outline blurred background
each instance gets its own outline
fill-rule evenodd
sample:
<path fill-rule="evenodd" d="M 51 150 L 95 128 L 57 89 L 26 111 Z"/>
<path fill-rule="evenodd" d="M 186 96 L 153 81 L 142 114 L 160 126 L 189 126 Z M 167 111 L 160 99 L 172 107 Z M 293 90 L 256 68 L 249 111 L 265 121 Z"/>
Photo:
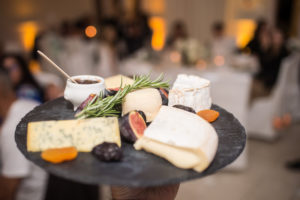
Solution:
<path fill-rule="evenodd" d="M 116 74 L 132 75 L 150 73 L 154 78 L 163 72 L 170 83 L 174 82 L 177 75 L 183 73 L 201 76 L 211 81 L 211 93 L 213 102 L 232 112 L 246 128 L 248 140 L 245 150 L 235 162 L 217 174 L 199 180 L 183 183 L 177 196 L 177 200 L 190 199 L 200 199 L 215 200 L 219 199 L 238 200 L 300 200 L 300 176 L 299 172 L 300 148 L 300 0 L 120 0 L 0 0 L 0 66 L 8 71 L 18 98 L 26 98 L 41 103 L 54 99 L 62 95 L 65 85 L 65 78 L 37 54 L 38 49 L 42 51 L 70 75 L 95 74 L 106 77 Z M 107 199 L 109 193 L 106 185 L 100 188 L 102 199 Z"/>

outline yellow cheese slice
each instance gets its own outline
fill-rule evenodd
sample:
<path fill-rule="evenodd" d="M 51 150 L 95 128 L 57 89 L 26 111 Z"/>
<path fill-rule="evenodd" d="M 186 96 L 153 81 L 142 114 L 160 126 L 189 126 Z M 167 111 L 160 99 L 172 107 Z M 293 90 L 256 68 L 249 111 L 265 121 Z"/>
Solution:
<path fill-rule="evenodd" d="M 106 88 L 116 88 L 120 87 L 121 83 L 121 79 L 122 81 L 122 87 L 124 87 L 126 85 L 130 85 L 134 83 L 134 80 L 128 77 L 121 75 L 115 75 L 117 76 L 112 76 L 105 79 L 105 82 Z"/>
<path fill-rule="evenodd" d="M 95 146 L 104 142 L 116 143 L 119 147 L 121 144 L 118 121 L 117 117 L 110 117 L 106 118 L 102 117 L 103 118 L 95 118 L 75 120 L 44 121 L 36 122 L 31 122 L 28 124 L 27 135 L 27 150 L 33 152 L 42 151 L 51 148 L 60 148 L 64 147 L 75 146 L 79 152 L 90 152 L 93 148 Z"/>

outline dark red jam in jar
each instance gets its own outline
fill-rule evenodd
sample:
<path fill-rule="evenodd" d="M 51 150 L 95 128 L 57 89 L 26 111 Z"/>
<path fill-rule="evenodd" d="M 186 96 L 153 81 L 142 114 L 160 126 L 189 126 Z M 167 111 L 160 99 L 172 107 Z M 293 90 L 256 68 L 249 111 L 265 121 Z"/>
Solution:
<path fill-rule="evenodd" d="M 78 78 L 74 80 L 79 84 L 94 84 L 99 83 L 102 81 L 100 80 L 91 80 L 83 79 L 85 80 L 81 79 Z"/>

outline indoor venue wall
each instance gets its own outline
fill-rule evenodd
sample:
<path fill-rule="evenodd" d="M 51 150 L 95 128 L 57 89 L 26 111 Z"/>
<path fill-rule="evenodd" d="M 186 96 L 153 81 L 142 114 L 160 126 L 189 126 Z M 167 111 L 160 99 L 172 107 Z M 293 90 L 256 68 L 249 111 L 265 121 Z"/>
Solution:
<path fill-rule="evenodd" d="M 21 42 L 20 31 L 21 26 L 28 22 L 30 23 L 28 28 L 30 28 L 34 31 L 42 30 L 61 23 L 62 21 L 67 20 L 75 19 L 84 15 L 89 14 L 89 15 L 93 14 L 95 10 L 94 5 L 94 1 L 88 0 L 1 0 L 0 3 L 1 22 L 0 41 L 6 45 L 8 44 L 13 45 L 20 46 Z"/>
<path fill-rule="evenodd" d="M 225 12 L 224 8 L 225 8 L 226 1 L 222 0 L 190 0 L 186 1 L 178 0 L 166 0 L 166 9 L 165 13 L 168 30 L 169 30 L 173 22 L 179 19 L 185 22 L 188 28 L 190 36 L 200 40 L 200 41 L 204 41 L 208 40 L 211 34 L 210 30 L 212 23 L 218 20 L 223 20 Z"/>

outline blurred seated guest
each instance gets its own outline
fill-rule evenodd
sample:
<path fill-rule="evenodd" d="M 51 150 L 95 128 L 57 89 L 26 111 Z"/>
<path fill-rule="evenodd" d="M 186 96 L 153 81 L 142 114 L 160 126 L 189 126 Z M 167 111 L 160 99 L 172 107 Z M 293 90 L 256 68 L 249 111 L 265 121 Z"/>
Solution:
<path fill-rule="evenodd" d="M 98 61 L 96 69 L 96 74 L 103 77 L 108 77 L 117 74 L 118 69 L 117 68 L 117 39 L 118 41 L 117 24 L 113 21 L 115 20 L 110 20 L 108 19 L 103 22 L 101 28 L 102 26 L 101 42 L 100 40 L 99 47 L 99 52 Z"/>
<path fill-rule="evenodd" d="M 55 74 L 53 74 L 45 72 L 39 72 L 35 74 L 35 77 L 38 83 L 43 87 L 44 93 L 44 100 L 47 101 L 55 99 L 61 96 L 63 96 L 64 86 L 65 85 L 61 79 L 60 77 Z"/>
<path fill-rule="evenodd" d="M 27 160 L 26 159 L 17 148 L 14 137 L 15 128 L 23 116 L 38 105 L 37 102 L 27 99 L 18 99 L 13 87 L 13 83 L 9 78 L 9 76 L 2 67 L 0 70 L 0 115 L 4 120 L 0 135 L 0 154 L 1 152 L 0 161 L 1 165 L 0 186 L 0 200 L 41 200 L 43 199 L 46 180 L 47 177 L 44 171 Z"/>
<path fill-rule="evenodd" d="M 175 21 L 173 25 L 169 36 L 168 37 L 166 43 L 166 47 L 169 48 L 174 48 L 175 42 L 180 39 L 184 39 L 183 40 L 188 38 L 188 35 L 185 23 L 181 21 Z"/>
<path fill-rule="evenodd" d="M 234 52 L 236 48 L 235 42 L 234 38 L 230 38 L 225 35 L 225 30 L 223 22 L 215 22 L 212 27 L 212 33 L 211 50 L 210 54 L 212 59 L 216 57 L 217 56 L 221 56 L 224 58 L 226 63 L 226 60 L 230 59 L 230 57 Z"/>
<path fill-rule="evenodd" d="M 123 51 L 121 56 L 129 56 L 133 54 L 138 50 L 144 47 L 149 47 L 151 42 L 152 32 L 148 24 L 148 17 L 146 14 L 142 13 L 138 13 L 135 17 L 126 22 L 121 29 L 121 36 L 124 41 L 125 45 L 125 49 Z"/>
<path fill-rule="evenodd" d="M 287 48 L 287 36 L 286 32 L 283 27 L 277 26 L 272 30 L 271 36 L 272 40 L 271 54 L 272 60 L 270 61 L 271 63 L 264 68 L 263 68 L 261 73 L 265 73 L 266 74 L 265 78 L 264 83 L 268 88 L 272 89 L 277 79 L 280 68 L 281 63 L 283 59 L 289 55 L 290 53 Z"/>
<path fill-rule="evenodd" d="M 87 39 L 84 34 L 85 32 L 85 28 L 89 25 L 85 18 L 83 18 L 76 21 L 73 25 L 70 31 L 69 35 L 63 38 L 63 50 L 60 55 L 59 58 L 60 67 L 67 73 L 72 76 L 74 75 L 93 74 L 95 66 L 96 61 L 97 47 L 97 42 L 93 39 Z"/>
<path fill-rule="evenodd" d="M 43 32 L 40 32 L 35 39 L 34 44 L 34 46 L 32 52 L 32 59 L 35 61 L 39 61 L 42 71 L 49 72 L 60 75 L 55 68 L 53 68 L 49 62 L 43 58 L 40 58 L 38 52 L 37 54 L 37 50 L 41 50 L 44 53 L 59 66 L 61 65 L 59 58 L 63 50 L 63 41 L 58 32 L 55 28 L 51 28 Z"/>
<path fill-rule="evenodd" d="M 36 81 L 31 73 L 25 60 L 21 55 L 12 53 L 10 54 L 4 54 L 0 59 L 0 68 L 2 68 L 6 69 L 9 73 L 10 78 L 12 81 L 14 90 L 16 91 L 16 94 L 18 98 L 25 98 L 34 100 L 38 102 L 42 102 L 43 100 L 43 91 Z"/>
<path fill-rule="evenodd" d="M 174 23 L 172 31 L 170 34 L 169 38 L 168 38 L 166 46 L 167 50 L 170 50 L 180 54 L 180 61 L 184 66 L 188 66 L 196 64 L 197 61 L 201 58 L 207 57 L 206 56 L 206 50 L 203 45 L 201 45 L 197 39 L 189 37 L 187 31 L 185 24 L 182 22 L 178 21 Z"/>
<path fill-rule="evenodd" d="M 253 37 L 249 42 L 244 49 L 244 51 L 248 53 L 249 52 L 258 56 L 260 56 L 269 50 L 271 45 L 270 35 L 270 31 L 268 25 L 265 20 L 261 19 L 257 21 L 257 26 L 254 32 L 254 36 Z"/>
<path fill-rule="evenodd" d="M 289 55 L 289 51 L 287 49 L 286 44 L 287 38 L 285 32 L 281 27 L 277 26 L 272 31 L 270 36 L 271 42 L 270 48 L 259 57 L 260 66 L 260 70 L 255 75 L 254 80 L 254 84 L 255 84 L 253 93 L 254 97 L 258 96 L 264 96 L 269 95 L 273 88 L 277 80 L 280 69 L 281 64 L 283 59 Z"/>

